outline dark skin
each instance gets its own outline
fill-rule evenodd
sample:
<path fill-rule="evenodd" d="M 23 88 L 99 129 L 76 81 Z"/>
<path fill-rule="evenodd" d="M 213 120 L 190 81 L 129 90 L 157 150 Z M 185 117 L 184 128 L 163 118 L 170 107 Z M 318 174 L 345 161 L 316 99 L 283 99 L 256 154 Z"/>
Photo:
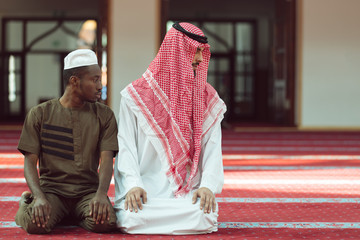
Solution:
<path fill-rule="evenodd" d="M 32 222 L 37 224 L 36 225 L 44 228 L 50 218 L 51 210 L 51 206 L 49 202 L 46 198 L 40 187 L 39 178 L 36 166 L 37 166 L 38 157 L 36 154 L 29 153 L 25 154 L 24 169 L 24 175 L 27 183 L 32 193 L 35 203 L 35 204 L 32 210 Z"/>
<path fill-rule="evenodd" d="M 84 106 L 86 102 L 95 102 L 100 98 L 102 86 L 101 81 L 101 71 L 98 65 L 93 65 L 88 67 L 88 71 L 80 78 L 76 76 L 71 76 L 68 84 L 63 95 L 60 99 L 62 106 L 66 108 L 76 109 L 80 109 Z M 100 153 L 101 157 L 101 160 L 99 172 L 99 185 L 95 197 L 89 202 L 90 212 L 90 216 L 95 220 L 96 224 L 103 223 L 110 218 L 110 212 L 111 206 L 108 201 L 107 194 L 111 179 L 113 170 L 113 151 L 104 151 Z M 37 169 L 38 156 L 36 154 L 29 153 L 25 154 L 24 169 L 24 174 L 25 178 L 34 198 L 35 203 L 32 212 L 32 221 L 39 227 L 45 227 L 51 215 L 51 205 L 42 191 L 39 182 L 39 177 Z"/>

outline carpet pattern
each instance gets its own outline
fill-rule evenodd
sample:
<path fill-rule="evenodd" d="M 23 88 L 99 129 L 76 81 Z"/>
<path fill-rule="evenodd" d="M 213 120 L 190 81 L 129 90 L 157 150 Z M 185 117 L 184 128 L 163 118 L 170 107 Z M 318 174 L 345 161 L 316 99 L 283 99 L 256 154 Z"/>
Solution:
<path fill-rule="evenodd" d="M 218 232 L 204 235 L 178 236 L 148 235 L 127 235 L 117 232 L 106 234 L 90 233 L 76 226 L 58 227 L 49 235 L 29 235 L 15 224 L 14 217 L 18 207 L 19 196 L 27 188 L 23 174 L 23 157 L 16 149 L 17 142 L 20 134 L 20 130 L 0 130 L 0 200 L 1 204 L 0 227 L 0 239 L 360 239 L 360 132 L 237 132 L 223 129 L 223 157 L 225 176 L 225 181 L 223 192 L 217 196 L 220 211 Z M 109 195 L 112 201 L 114 197 L 114 186 L 112 181 L 109 191 Z"/>

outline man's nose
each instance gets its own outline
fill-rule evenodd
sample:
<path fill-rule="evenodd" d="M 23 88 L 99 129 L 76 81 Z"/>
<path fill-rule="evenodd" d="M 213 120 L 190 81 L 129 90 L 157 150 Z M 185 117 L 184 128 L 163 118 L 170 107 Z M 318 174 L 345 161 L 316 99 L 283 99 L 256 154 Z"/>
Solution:
<path fill-rule="evenodd" d="M 197 60 L 199 63 L 203 61 L 203 56 L 201 52 L 200 52 L 198 56 L 198 59 Z"/>
<path fill-rule="evenodd" d="M 96 86 L 98 90 L 101 90 L 102 89 L 102 85 L 101 81 L 98 81 L 97 85 Z"/>

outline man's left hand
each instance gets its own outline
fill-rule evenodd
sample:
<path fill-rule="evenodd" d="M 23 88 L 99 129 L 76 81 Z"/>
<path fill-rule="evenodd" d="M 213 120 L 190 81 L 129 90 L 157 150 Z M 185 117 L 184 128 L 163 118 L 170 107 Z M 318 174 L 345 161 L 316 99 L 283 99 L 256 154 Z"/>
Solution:
<path fill-rule="evenodd" d="M 210 213 L 212 209 L 213 212 L 215 212 L 216 208 L 216 204 L 215 197 L 212 191 L 209 189 L 205 187 L 203 187 L 194 192 L 192 200 L 193 204 L 195 204 L 198 197 L 200 197 L 200 208 L 201 210 L 204 209 L 204 213 Z"/>
<path fill-rule="evenodd" d="M 89 204 L 90 210 L 90 216 L 93 217 L 93 218 L 97 225 L 100 221 L 102 225 L 105 221 L 106 220 L 110 220 L 110 206 L 108 200 L 107 195 L 100 194 L 96 194 L 94 198 L 92 199 L 91 200 Z"/>

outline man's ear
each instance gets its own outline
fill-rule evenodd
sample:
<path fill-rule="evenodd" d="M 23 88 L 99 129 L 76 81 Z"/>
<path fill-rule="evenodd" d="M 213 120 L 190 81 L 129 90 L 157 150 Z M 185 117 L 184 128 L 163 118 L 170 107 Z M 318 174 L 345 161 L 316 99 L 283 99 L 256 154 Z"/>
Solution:
<path fill-rule="evenodd" d="M 77 86 L 79 82 L 79 78 L 76 76 L 71 76 L 69 80 L 70 85 L 76 87 Z"/>

